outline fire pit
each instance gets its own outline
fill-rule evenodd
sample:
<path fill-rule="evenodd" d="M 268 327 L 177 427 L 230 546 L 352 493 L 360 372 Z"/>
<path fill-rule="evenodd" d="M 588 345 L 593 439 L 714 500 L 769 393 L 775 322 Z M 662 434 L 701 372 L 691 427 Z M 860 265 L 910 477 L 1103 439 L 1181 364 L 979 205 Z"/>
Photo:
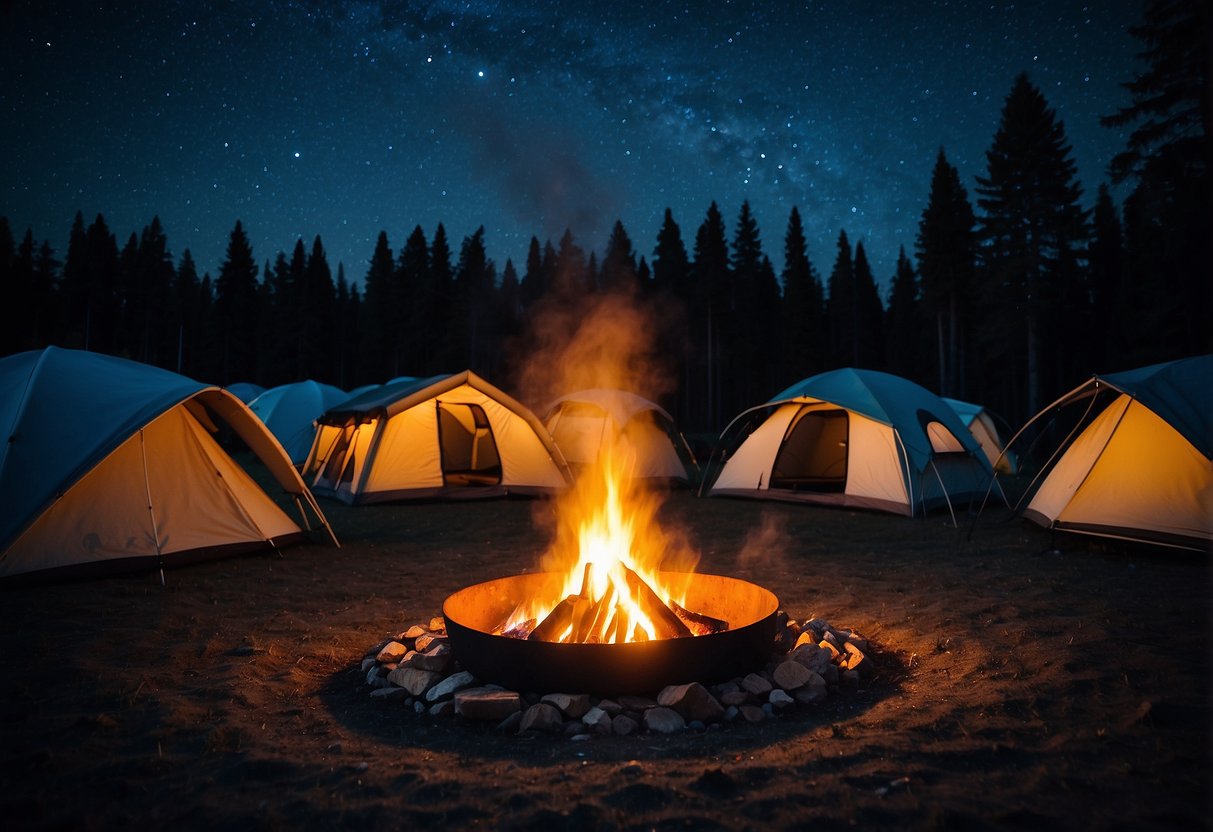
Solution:
<path fill-rule="evenodd" d="M 696 573 L 656 573 L 660 581 L 685 587 L 684 606 L 690 611 L 728 623 L 722 631 L 681 637 L 614 643 L 559 642 L 515 637 L 494 632 L 526 598 L 559 596 L 566 577 L 563 573 L 542 572 L 508 577 L 467 587 L 446 598 L 443 610 L 452 651 L 462 666 L 479 678 L 516 690 L 584 692 L 649 693 L 671 684 L 695 681 L 711 682 L 745 674 L 760 667 L 768 660 L 775 640 L 778 599 L 768 590 L 736 578 Z"/>

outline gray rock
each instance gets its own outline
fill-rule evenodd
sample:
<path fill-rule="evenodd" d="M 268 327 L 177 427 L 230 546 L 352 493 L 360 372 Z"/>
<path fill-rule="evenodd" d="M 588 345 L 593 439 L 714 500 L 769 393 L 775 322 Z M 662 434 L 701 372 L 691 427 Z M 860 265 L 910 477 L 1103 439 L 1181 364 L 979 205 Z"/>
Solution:
<path fill-rule="evenodd" d="M 656 701 L 648 697 L 631 695 L 618 696 L 617 700 L 623 709 L 640 712 L 656 706 Z"/>
<path fill-rule="evenodd" d="M 388 681 L 404 689 L 414 696 L 421 696 L 441 679 L 441 674 L 411 666 L 406 667 L 402 666 L 391 672 L 388 677 Z"/>
<path fill-rule="evenodd" d="M 515 692 L 488 688 L 466 688 L 454 693 L 455 711 L 467 719 L 475 721 L 496 721 L 508 719 L 514 714 L 521 720 L 521 702 L 519 694 Z"/>
<path fill-rule="evenodd" d="M 724 708 L 701 683 L 694 682 L 689 684 L 667 686 L 658 694 L 657 701 L 659 705 L 676 710 L 685 720 L 697 720 L 708 721 L 718 719 L 723 715 Z"/>
<path fill-rule="evenodd" d="M 623 706 L 614 700 L 608 699 L 601 699 L 597 706 L 607 713 L 609 715 L 613 717 L 619 714 L 623 711 Z"/>
<path fill-rule="evenodd" d="M 807 683 L 793 692 L 794 699 L 803 704 L 810 704 L 824 700 L 828 694 L 827 682 L 820 674 L 812 673 Z"/>
<path fill-rule="evenodd" d="M 625 736 L 632 734 L 639 728 L 639 723 L 630 717 L 622 714 L 613 717 L 611 724 L 611 731 L 614 735 Z"/>
<path fill-rule="evenodd" d="M 407 692 L 402 688 L 394 686 L 389 686 L 376 689 L 371 692 L 370 696 L 376 699 L 393 700 L 406 700 L 408 696 Z"/>
<path fill-rule="evenodd" d="M 656 733 L 670 734 L 685 730 L 686 722 L 682 715 L 670 708 L 659 706 L 648 709 L 644 713 L 644 724 L 647 729 Z"/>
<path fill-rule="evenodd" d="M 410 660 L 410 665 L 420 669 L 442 673 L 446 672 L 453 662 L 453 656 L 447 643 L 443 641 L 435 644 L 425 651 L 416 653 Z"/>
<path fill-rule="evenodd" d="M 413 625 L 403 634 L 404 638 L 414 640 L 419 637 L 428 634 L 429 631 L 424 627 L 420 625 Z"/>
<path fill-rule="evenodd" d="M 720 698 L 722 705 L 729 707 L 734 707 L 745 703 L 750 700 L 751 694 L 743 689 L 722 694 Z"/>
<path fill-rule="evenodd" d="M 764 697 L 768 695 L 772 688 L 771 682 L 761 675 L 754 673 L 750 673 L 741 680 L 741 685 L 746 691 L 755 696 Z"/>
<path fill-rule="evenodd" d="M 777 688 L 771 691 L 768 701 L 777 710 L 782 709 L 794 704 L 796 700 L 785 691 Z"/>
<path fill-rule="evenodd" d="M 749 704 L 740 706 L 739 710 L 741 716 L 746 722 L 753 723 L 761 722 L 767 718 L 766 712 L 759 706 Z"/>
<path fill-rule="evenodd" d="M 429 711 L 430 715 L 436 717 L 447 717 L 455 714 L 455 703 L 451 700 L 444 700 L 446 701 L 437 702 L 430 706 Z"/>
<path fill-rule="evenodd" d="M 610 733 L 612 725 L 612 718 L 610 714 L 598 705 L 589 709 L 581 718 L 581 722 L 597 733 Z"/>
<path fill-rule="evenodd" d="M 583 694 L 552 693 L 542 697 L 541 701 L 554 706 L 566 717 L 578 719 L 590 710 L 591 702 L 589 695 Z"/>
<path fill-rule="evenodd" d="M 426 702 L 436 703 L 452 697 L 455 692 L 471 686 L 476 682 L 475 678 L 469 671 L 460 671 L 444 679 L 433 686 L 425 693 Z"/>
<path fill-rule="evenodd" d="M 813 672 L 800 662 L 793 660 L 787 660 L 777 665 L 773 672 L 774 681 L 778 687 L 786 691 L 796 690 L 806 684 Z"/>
<path fill-rule="evenodd" d="M 518 733 L 523 734 L 532 731 L 555 734 L 563 731 L 563 721 L 557 708 L 549 704 L 541 702 L 528 708 L 523 714 L 519 727 Z"/>

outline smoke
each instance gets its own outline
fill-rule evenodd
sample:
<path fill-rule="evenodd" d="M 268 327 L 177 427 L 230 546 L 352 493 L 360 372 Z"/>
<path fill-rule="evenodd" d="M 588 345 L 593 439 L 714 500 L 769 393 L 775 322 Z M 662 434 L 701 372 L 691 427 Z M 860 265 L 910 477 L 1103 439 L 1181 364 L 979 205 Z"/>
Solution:
<path fill-rule="evenodd" d="M 526 333 L 518 344 L 516 385 L 523 400 L 542 409 L 560 396 L 581 390 L 596 388 L 620 389 L 657 402 L 674 388 L 669 356 L 659 355 L 657 335 L 663 323 L 653 307 L 640 306 L 632 292 L 618 291 L 609 293 L 574 295 L 568 292 L 558 292 L 537 303 Z"/>
<path fill-rule="evenodd" d="M 763 512 L 760 524 L 748 532 L 737 556 L 737 574 L 749 575 L 757 571 L 767 571 L 782 565 L 783 553 L 791 549 L 791 540 L 786 528 L 786 522 L 783 515 Z"/>

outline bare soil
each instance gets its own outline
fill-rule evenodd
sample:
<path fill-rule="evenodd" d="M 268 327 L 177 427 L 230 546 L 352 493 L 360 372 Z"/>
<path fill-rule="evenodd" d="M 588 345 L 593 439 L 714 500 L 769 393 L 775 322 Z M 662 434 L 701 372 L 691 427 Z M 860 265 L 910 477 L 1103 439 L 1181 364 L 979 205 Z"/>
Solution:
<path fill-rule="evenodd" d="M 700 570 L 743 577 L 772 589 L 793 618 L 819 617 L 870 637 L 878 670 L 855 691 L 759 725 L 731 725 L 709 732 L 570 740 L 499 734 L 490 726 L 416 715 L 397 704 L 371 699 L 357 665 L 378 640 L 439 613 L 445 596 L 471 583 L 532 569 L 546 543 L 543 502 L 511 500 L 360 507 L 322 504 L 344 545 L 337 550 L 322 540 L 273 553 L 170 569 L 165 587 L 149 574 L 0 590 L 0 814 L 7 829 L 220 828 L 756 829 L 1209 829 L 1211 815 L 1213 573 L 1208 557 L 1058 538 L 1025 522 L 983 515 L 973 531 L 952 528 L 945 513 L 927 519 L 675 494 L 663 510 L 703 552 Z"/>

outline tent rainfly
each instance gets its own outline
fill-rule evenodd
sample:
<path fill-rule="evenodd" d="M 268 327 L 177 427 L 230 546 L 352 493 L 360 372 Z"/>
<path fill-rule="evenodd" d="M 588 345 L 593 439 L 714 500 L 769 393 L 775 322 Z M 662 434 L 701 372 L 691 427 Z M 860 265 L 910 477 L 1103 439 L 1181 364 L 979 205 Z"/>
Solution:
<path fill-rule="evenodd" d="M 266 388 L 251 382 L 237 382 L 224 387 L 228 392 L 235 396 L 243 403 L 248 404 L 260 395 L 265 392 Z"/>
<path fill-rule="evenodd" d="M 329 524 L 276 440 L 243 403 L 231 393 L 158 368 L 100 354 L 52 347 L 0 358 L 0 422 L 9 435 L 0 456 L 0 578 L 9 579 L 31 573 L 89 574 L 110 568 L 161 567 L 202 557 L 280 545 L 303 531 L 221 447 L 212 434 L 225 422 L 251 449 L 286 493 L 292 495 L 306 525 L 305 504 L 324 527 Z"/>
<path fill-rule="evenodd" d="M 943 399 L 955 412 L 976 440 L 989 461 L 999 473 L 1012 474 L 1017 473 L 1017 464 L 1015 456 L 1006 449 L 992 413 L 983 406 L 945 397 Z"/>
<path fill-rule="evenodd" d="M 698 469 L 692 453 L 668 412 L 653 402 L 630 392 L 600 388 L 580 391 L 559 398 L 549 408 L 544 422 L 555 443 L 571 467 L 592 464 L 597 460 L 603 443 L 609 439 L 618 443 L 634 456 L 633 475 L 638 478 L 660 479 L 690 483 L 697 481 Z"/>
<path fill-rule="evenodd" d="M 912 516 L 946 505 L 951 511 L 958 502 L 982 498 L 993 473 L 988 461 L 955 412 L 937 396 L 905 378 L 870 370 L 846 368 L 815 375 L 786 389 L 766 403 L 741 413 L 723 432 L 721 439 L 722 458 L 705 476 L 701 494 L 742 496 L 874 509 Z"/>
<path fill-rule="evenodd" d="M 283 446 L 293 464 L 300 466 L 305 462 L 312 445 L 316 428 L 315 421 L 318 416 L 349 398 L 346 392 L 334 386 L 309 380 L 277 386 L 266 391 L 249 402 L 249 407 L 265 424 Z"/>
<path fill-rule="evenodd" d="M 1202 551 L 1213 550 L 1213 355 L 1204 355 L 1091 378 L 1036 415 L 1022 430 L 1065 405 L 1089 400 L 1083 419 L 1042 470 L 1042 477 L 1023 514 L 1046 528 Z"/>
<path fill-rule="evenodd" d="M 530 495 L 565 488 L 571 481 L 567 465 L 544 427 L 530 410 L 469 370 L 458 374 L 385 384 L 329 410 L 319 418 L 315 441 L 303 470 L 315 493 L 358 504 L 417 498 L 475 498 L 513 494 Z"/>

